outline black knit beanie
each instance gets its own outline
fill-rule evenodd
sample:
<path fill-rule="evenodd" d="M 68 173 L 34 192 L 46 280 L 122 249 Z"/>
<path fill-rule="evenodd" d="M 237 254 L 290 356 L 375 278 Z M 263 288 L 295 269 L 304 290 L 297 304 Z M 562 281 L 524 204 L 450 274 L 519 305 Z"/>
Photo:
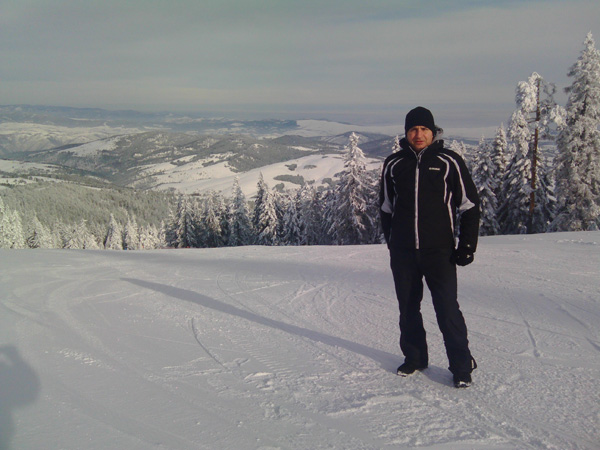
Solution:
<path fill-rule="evenodd" d="M 410 111 L 407 115 L 405 121 L 405 134 L 412 128 L 416 126 L 423 126 L 431 130 L 435 136 L 436 132 L 436 128 L 433 116 L 431 112 L 427 109 L 423 107 L 419 106 Z"/>

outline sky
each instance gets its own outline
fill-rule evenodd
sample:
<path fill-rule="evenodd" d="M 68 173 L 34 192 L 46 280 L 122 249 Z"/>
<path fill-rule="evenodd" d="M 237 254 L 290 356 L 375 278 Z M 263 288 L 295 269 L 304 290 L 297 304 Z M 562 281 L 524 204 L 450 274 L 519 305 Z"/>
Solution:
<path fill-rule="evenodd" d="M 514 107 L 514 86 L 536 71 L 560 89 L 559 102 L 567 101 L 562 89 L 570 84 L 568 69 L 578 58 L 588 31 L 600 40 L 600 2 L 584 0 L 462 0 L 451 1 L 413 0 L 117 0 L 0 0 L 0 104 L 52 105 L 150 111 L 226 112 L 280 118 L 323 118 L 360 123 L 401 123 L 407 111 L 418 104 L 431 108 L 439 125 L 494 125 L 507 120 Z"/>

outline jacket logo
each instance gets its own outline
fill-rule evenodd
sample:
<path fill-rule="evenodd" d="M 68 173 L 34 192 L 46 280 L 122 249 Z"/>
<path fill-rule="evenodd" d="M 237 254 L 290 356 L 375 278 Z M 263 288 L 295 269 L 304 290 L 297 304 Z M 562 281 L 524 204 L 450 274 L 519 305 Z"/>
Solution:
<path fill-rule="evenodd" d="M 429 170 L 432 171 L 441 171 L 441 168 L 437 167 L 429 167 Z"/>

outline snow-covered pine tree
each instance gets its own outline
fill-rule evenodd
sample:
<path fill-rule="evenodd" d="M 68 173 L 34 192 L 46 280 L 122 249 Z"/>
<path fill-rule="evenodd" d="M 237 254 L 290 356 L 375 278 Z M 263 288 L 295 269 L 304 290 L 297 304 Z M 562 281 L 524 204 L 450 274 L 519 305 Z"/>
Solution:
<path fill-rule="evenodd" d="M 553 140 L 556 135 L 556 131 L 561 122 L 564 111 L 554 102 L 554 95 L 556 91 L 555 85 L 546 81 L 538 74 L 534 72 L 526 81 L 519 82 L 516 89 L 516 104 L 528 125 L 530 134 L 529 143 L 529 156 L 531 160 L 530 191 L 530 200 L 529 219 L 527 223 L 527 229 L 528 233 L 546 232 L 553 215 L 553 198 L 552 185 L 545 165 L 547 158 L 540 152 L 539 143 L 541 139 Z"/>
<path fill-rule="evenodd" d="M 284 192 L 280 192 L 276 189 L 272 190 L 273 199 L 277 221 L 277 245 L 284 245 L 284 236 L 286 232 L 283 221 L 288 206 L 288 202 L 291 201 L 289 194 Z"/>
<path fill-rule="evenodd" d="M 319 243 L 322 245 L 336 245 L 334 229 L 336 217 L 337 199 L 337 185 L 327 189 L 317 192 L 317 195 L 314 197 L 313 202 L 314 213 L 320 212 L 319 217 L 315 217 L 317 224 L 321 231 L 319 238 Z"/>
<path fill-rule="evenodd" d="M 569 70 L 568 76 L 573 78 L 573 83 L 566 90 L 568 94 L 566 124 L 559 133 L 557 141 L 558 154 L 555 165 L 556 181 L 557 214 L 550 229 L 560 231 L 595 230 L 600 227 L 600 60 L 600 53 L 595 47 L 593 36 L 589 32 L 584 42 L 584 48 L 578 60 Z"/>
<path fill-rule="evenodd" d="M 11 209 L 5 206 L 1 196 L 0 199 L 0 248 L 25 248 L 26 244 L 21 218 L 17 211 Z"/>
<path fill-rule="evenodd" d="M 504 197 L 502 189 L 502 180 L 504 176 L 510 159 L 508 142 L 507 140 L 506 133 L 503 123 L 497 128 L 495 136 L 490 148 L 490 176 L 495 181 L 496 189 L 494 193 L 499 204 Z"/>
<path fill-rule="evenodd" d="M 202 247 L 214 248 L 224 246 L 221 223 L 224 209 L 222 197 L 216 191 L 211 191 L 204 197 L 201 208 L 202 225 L 199 228 L 199 240 L 198 245 Z"/>
<path fill-rule="evenodd" d="M 464 158 L 465 157 L 466 149 L 464 142 L 455 140 L 452 140 L 448 145 L 448 149 L 452 150 Z"/>
<path fill-rule="evenodd" d="M 128 213 L 128 218 L 126 224 L 124 228 L 123 235 L 124 249 L 129 250 L 136 250 L 140 248 L 140 241 L 139 228 L 135 216 L 130 216 Z"/>
<path fill-rule="evenodd" d="M 51 230 L 41 223 L 35 214 L 29 223 L 26 240 L 27 247 L 32 248 L 54 248 L 56 247 Z"/>
<path fill-rule="evenodd" d="M 499 231 L 499 225 L 496 217 L 497 207 L 496 191 L 498 190 L 498 181 L 494 172 L 494 164 L 492 161 L 491 147 L 486 141 L 484 137 L 482 137 L 477 148 L 476 157 L 473 166 L 473 174 L 474 182 L 477 187 L 480 200 L 481 210 L 481 219 L 480 234 L 484 236 L 487 235 L 496 235 Z"/>
<path fill-rule="evenodd" d="M 228 240 L 227 244 L 230 246 L 237 246 L 250 245 L 254 241 L 253 236 L 252 223 L 251 225 L 247 201 L 239 183 L 239 178 L 235 177 L 233 185 L 232 194 L 228 209 L 229 227 Z"/>
<path fill-rule="evenodd" d="M 326 243 L 325 234 L 324 221 L 323 202 L 320 193 L 312 186 L 306 184 L 299 190 L 299 198 L 300 200 L 298 208 L 302 223 L 303 234 L 301 241 L 301 245 L 316 245 Z"/>
<path fill-rule="evenodd" d="M 498 220 L 503 234 L 523 234 L 527 232 L 527 225 L 529 217 L 529 213 L 531 186 L 531 160 L 529 156 L 529 146 L 530 134 L 526 120 L 521 111 L 516 109 L 511 118 L 508 133 L 513 148 L 512 157 L 507 167 L 503 181 L 503 200 L 498 209 Z"/>
<path fill-rule="evenodd" d="M 538 155 L 537 168 L 536 193 L 535 196 L 536 199 L 531 226 L 531 233 L 543 233 L 549 230 L 556 213 L 556 200 L 554 190 L 554 183 L 551 170 L 550 169 L 549 158 L 544 152 L 542 148 Z"/>
<path fill-rule="evenodd" d="M 282 245 L 301 245 L 303 240 L 304 230 L 304 225 L 301 218 L 299 209 L 303 199 L 302 198 L 303 193 L 301 189 L 298 189 L 295 194 L 294 197 L 289 199 L 282 221 L 282 227 L 283 231 L 282 240 Z"/>
<path fill-rule="evenodd" d="M 258 233 L 261 211 L 262 213 L 264 199 L 266 195 L 266 193 L 269 189 L 264 179 L 262 172 L 261 171 L 257 184 L 257 192 L 254 200 L 254 204 L 252 212 L 251 220 L 252 228 L 257 239 L 258 237 Z"/>
<path fill-rule="evenodd" d="M 181 194 L 174 210 L 172 210 L 169 219 L 165 232 L 166 238 L 166 242 L 169 247 L 180 248 L 198 247 L 198 241 L 195 209 L 187 197 Z"/>
<path fill-rule="evenodd" d="M 363 152 L 358 146 L 358 136 L 353 132 L 349 139 L 349 143 L 346 147 L 344 166 L 339 182 L 335 189 L 332 214 L 333 222 L 330 229 L 335 244 L 341 245 L 372 243 L 374 233 L 373 231 L 376 227 L 376 218 L 370 214 L 371 210 L 370 206 L 374 203 L 372 181 L 366 169 L 366 160 Z"/>
<path fill-rule="evenodd" d="M 141 226 L 139 236 L 140 249 L 145 250 L 156 249 L 161 248 L 162 244 L 161 244 L 159 236 L 159 232 L 156 226 L 152 224 Z"/>
<path fill-rule="evenodd" d="M 556 90 L 556 86 L 552 83 L 547 82 L 542 76 L 535 72 L 526 81 L 522 81 L 517 84 L 515 100 L 518 107 L 521 111 L 528 122 L 533 137 L 536 130 L 538 130 L 540 139 L 554 140 L 556 136 L 558 126 L 560 126 L 564 120 L 565 110 L 555 102 L 554 97 Z"/>
<path fill-rule="evenodd" d="M 401 140 L 399 135 L 396 135 L 394 139 L 394 141 L 392 149 L 392 153 L 396 153 L 397 152 L 401 149 L 400 140 Z"/>
<path fill-rule="evenodd" d="M 179 199 L 177 205 L 171 208 L 169 212 L 169 216 L 167 220 L 163 225 L 163 233 L 165 237 L 165 245 L 170 248 L 178 248 L 178 240 L 179 238 L 177 234 L 178 211 Z"/>
<path fill-rule="evenodd" d="M 261 172 L 258 183 L 258 190 L 253 215 L 253 226 L 256 237 L 256 243 L 259 245 L 278 245 L 278 230 L 279 226 L 278 221 L 274 196 L 265 181 Z"/>
<path fill-rule="evenodd" d="M 97 240 L 89 230 L 86 222 L 83 218 L 79 223 L 63 228 L 63 248 L 68 249 L 100 249 L 100 246 Z"/>
<path fill-rule="evenodd" d="M 66 249 L 83 249 L 83 238 L 79 236 L 79 231 L 74 224 L 62 224 L 60 228 L 61 244 L 61 248 Z"/>
<path fill-rule="evenodd" d="M 108 227 L 105 238 L 103 244 L 105 249 L 114 250 L 123 250 L 123 231 L 122 227 L 116 220 L 113 214 L 111 212 Z"/>

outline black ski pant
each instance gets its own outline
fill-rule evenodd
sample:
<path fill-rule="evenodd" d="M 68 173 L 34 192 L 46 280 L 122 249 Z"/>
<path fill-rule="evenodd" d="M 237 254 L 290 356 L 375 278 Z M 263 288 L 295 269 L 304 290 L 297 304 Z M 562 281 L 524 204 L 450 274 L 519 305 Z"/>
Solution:
<path fill-rule="evenodd" d="M 468 345 L 467 328 L 457 300 L 457 284 L 456 265 L 451 261 L 452 249 L 423 249 L 419 250 L 391 249 L 391 266 L 400 312 L 400 347 L 407 361 L 422 367 L 428 366 L 428 351 L 421 309 L 421 303 L 423 295 L 423 277 L 430 290 L 438 324 L 442 333 L 451 372 L 455 374 L 471 373 L 474 363 Z"/>

